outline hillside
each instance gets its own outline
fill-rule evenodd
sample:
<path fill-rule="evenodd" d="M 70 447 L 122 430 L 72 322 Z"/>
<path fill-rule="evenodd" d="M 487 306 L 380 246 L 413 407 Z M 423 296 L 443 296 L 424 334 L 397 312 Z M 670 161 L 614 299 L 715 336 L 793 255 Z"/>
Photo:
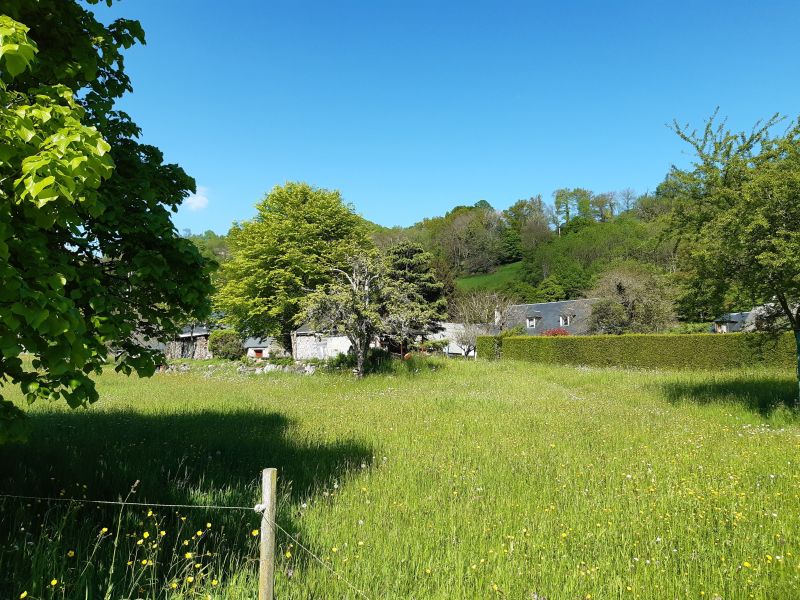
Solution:
<path fill-rule="evenodd" d="M 500 291 L 509 284 L 513 283 L 519 279 L 523 263 L 520 261 L 499 266 L 493 272 L 484 274 L 472 275 L 459 278 L 456 281 L 456 287 L 461 291 L 485 290 L 492 291 Z"/>

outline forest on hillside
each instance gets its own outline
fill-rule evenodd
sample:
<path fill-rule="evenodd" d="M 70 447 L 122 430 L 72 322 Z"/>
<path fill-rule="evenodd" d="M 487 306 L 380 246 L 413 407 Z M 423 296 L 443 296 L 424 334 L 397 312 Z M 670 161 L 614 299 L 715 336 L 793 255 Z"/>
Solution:
<path fill-rule="evenodd" d="M 747 298 L 699 298 L 686 283 L 687 274 L 681 271 L 678 241 L 668 234 L 674 197 L 673 186 L 668 178 L 652 194 L 637 195 L 631 188 L 616 192 L 597 193 L 581 188 L 565 188 L 555 191 L 550 202 L 537 195 L 518 200 L 502 211 L 485 201 L 455 207 L 444 215 L 425 219 L 409 227 L 388 227 L 366 222 L 377 248 L 387 249 L 404 240 L 418 244 L 432 255 L 434 269 L 450 299 L 469 290 L 484 289 L 499 293 L 516 302 L 547 302 L 591 296 L 606 284 L 609 276 L 620 273 L 658 291 L 669 303 L 681 321 L 706 322 L 723 310 L 738 302 L 742 309 L 750 308 Z M 183 234 L 193 241 L 205 256 L 224 264 L 230 257 L 227 236 L 208 231 L 199 235 L 187 231 Z M 469 280 L 470 286 L 459 285 Z"/>

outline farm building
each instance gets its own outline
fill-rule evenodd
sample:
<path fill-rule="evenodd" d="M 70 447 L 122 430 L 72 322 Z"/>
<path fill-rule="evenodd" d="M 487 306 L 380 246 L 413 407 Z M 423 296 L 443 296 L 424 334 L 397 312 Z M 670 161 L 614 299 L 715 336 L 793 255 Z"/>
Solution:
<path fill-rule="evenodd" d="M 255 358 L 284 357 L 289 355 L 281 345 L 277 341 L 274 337 L 267 337 L 263 338 L 255 337 L 250 337 L 244 340 L 243 345 L 247 358 Z"/>
<path fill-rule="evenodd" d="M 589 331 L 589 319 L 591 315 L 591 306 L 597 299 L 579 299 L 554 302 L 512 305 L 509 309 L 505 326 L 510 329 L 519 326 L 523 328 L 528 335 L 540 335 L 546 331 L 556 329 L 564 329 L 571 335 L 586 335 Z"/>
<path fill-rule="evenodd" d="M 345 354 L 350 350 L 351 344 L 348 338 L 342 335 L 331 335 L 323 334 L 313 331 L 308 325 L 304 325 L 292 333 L 293 358 L 296 360 L 323 359 L 332 358 L 341 354 Z"/>
<path fill-rule="evenodd" d="M 442 330 L 426 337 L 429 341 L 447 340 L 448 344 L 442 350 L 445 355 L 450 356 L 474 356 L 474 351 L 470 350 L 469 354 L 465 354 L 464 348 L 455 341 L 464 328 L 464 325 L 460 323 L 440 323 Z"/>
<path fill-rule="evenodd" d="M 712 333 L 729 333 L 746 331 L 754 328 L 752 310 L 746 312 L 726 313 L 715 319 L 711 327 Z"/>
<path fill-rule="evenodd" d="M 710 330 L 713 333 L 724 333 L 749 332 L 763 330 L 768 322 L 772 320 L 777 316 L 782 314 L 782 308 L 775 304 L 767 304 L 754 307 L 750 311 L 726 313 L 713 320 Z M 796 311 L 796 306 L 792 308 Z"/>
<path fill-rule="evenodd" d="M 182 331 L 175 339 L 167 343 L 163 353 L 167 359 L 207 359 L 212 357 L 208 347 L 208 341 L 210 334 L 210 330 L 204 326 L 187 326 Z"/>

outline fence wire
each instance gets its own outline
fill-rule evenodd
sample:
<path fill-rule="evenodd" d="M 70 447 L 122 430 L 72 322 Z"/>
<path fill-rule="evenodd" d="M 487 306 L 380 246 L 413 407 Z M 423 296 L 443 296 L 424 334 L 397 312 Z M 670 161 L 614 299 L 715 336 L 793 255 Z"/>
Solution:
<path fill-rule="evenodd" d="M 219 510 L 250 511 L 258 512 L 265 519 L 263 512 L 259 511 L 257 506 L 195 505 L 121 501 L 97 500 L 57 497 L 45 497 L 10 494 L 0 494 L 0 498 L 33 501 L 76 503 L 103 505 L 130 506 L 137 506 L 151 508 L 173 508 Z M 325 569 L 344 583 L 359 596 L 368 600 L 372 600 L 369 596 L 332 567 L 273 519 L 269 524 L 281 532 L 299 548 L 305 552 Z M 248 560 L 256 560 L 260 562 L 261 558 Z"/>

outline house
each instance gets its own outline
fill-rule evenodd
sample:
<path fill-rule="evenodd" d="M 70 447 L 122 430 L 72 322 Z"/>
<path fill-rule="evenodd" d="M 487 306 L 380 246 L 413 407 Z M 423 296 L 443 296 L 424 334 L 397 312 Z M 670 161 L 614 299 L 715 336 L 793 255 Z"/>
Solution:
<path fill-rule="evenodd" d="M 247 357 L 255 359 L 274 357 L 288 357 L 289 355 L 286 351 L 277 341 L 274 337 L 267 337 L 263 338 L 257 337 L 249 337 L 244 340 L 243 345 Z"/>
<path fill-rule="evenodd" d="M 315 332 L 307 323 L 291 333 L 294 360 L 327 359 L 349 352 L 352 342 L 344 335 L 328 335 Z"/>
<path fill-rule="evenodd" d="M 474 356 L 474 349 L 465 354 L 465 349 L 455 341 L 463 331 L 464 327 L 463 323 L 446 323 L 444 322 L 439 324 L 441 331 L 436 332 L 427 336 L 426 339 L 432 341 L 443 340 L 447 340 L 448 344 L 442 350 L 446 356 Z"/>
<path fill-rule="evenodd" d="M 758 329 L 757 319 L 765 313 L 765 307 L 757 307 L 749 311 L 744 312 L 726 313 L 716 318 L 711 325 L 711 333 L 718 333 L 750 332 Z"/>
<path fill-rule="evenodd" d="M 508 311 L 506 319 L 505 328 L 522 327 L 528 335 L 540 335 L 546 331 L 554 329 L 564 329 L 571 335 L 585 335 L 589 333 L 589 324 L 591 313 L 591 306 L 598 299 L 580 299 L 554 302 L 512 305 Z"/>
<path fill-rule="evenodd" d="M 177 359 L 197 359 L 199 360 L 212 358 L 212 354 L 209 350 L 208 341 L 210 335 L 210 331 L 207 327 L 200 325 L 195 326 L 186 326 L 178 336 L 173 340 L 167 343 L 164 349 L 165 358 L 172 360 Z"/>

